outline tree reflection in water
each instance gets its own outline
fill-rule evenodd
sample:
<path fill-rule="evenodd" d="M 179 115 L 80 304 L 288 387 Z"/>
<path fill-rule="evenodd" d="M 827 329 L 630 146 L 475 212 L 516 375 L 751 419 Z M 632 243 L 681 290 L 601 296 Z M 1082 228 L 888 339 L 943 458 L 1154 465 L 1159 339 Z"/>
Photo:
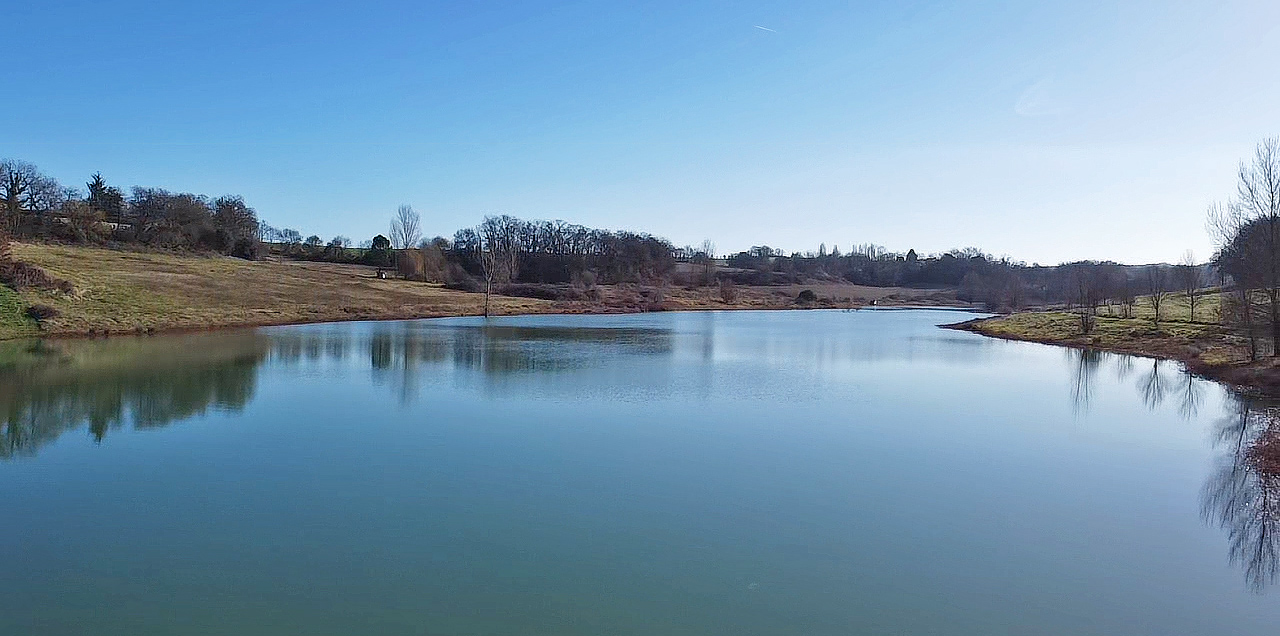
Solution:
<path fill-rule="evenodd" d="M 409 321 L 371 325 L 364 329 L 343 325 L 323 325 L 278 331 L 272 335 L 272 360 L 292 364 L 303 360 L 314 363 L 346 358 L 346 352 L 352 349 L 367 349 L 374 382 L 391 384 L 399 402 L 408 404 L 419 394 L 423 374 L 447 367 L 481 372 L 478 376 L 492 387 L 506 378 L 581 370 L 618 355 L 669 355 L 675 348 L 673 332 L 669 329 L 638 327 L 533 326 L 494 324 L 455 324 Z"/>
<path fill-rule="evenodd" d="M 1180 373 L 1177 379 L 1171 377 L 1170 369 L 1174 367 L 1174 363 L 1153 359 L 1147 359 L 1086 349 L 1068 349 L 1066 354 L 1072 371 L 1070 394 L 1075 414 L 1079 416 L 1087 413 L 1092 402 L 1099 369 L 1105 364 L 1111 365 L 1115 379 L 1119 382 L 1124 382 L 1138 372 L 1136 386 L 1138 394 L 1145 406 L 1153 410 L 1162 405 L 1167 398 L 1174 395 L 1178 400 L 1178 411 L 1183 418 L 1189 419 L 1197 415 L 1203 400 L 1203 383 L 1189 373 Z"/>
<path fill-rule="evenodd" d="M 110 430 L 127 426 L 153 428 L 198 415 L 212 409 L 239 411 L 253 398 L 259 367 L 267 362 L 282 366 L 357 361 L 364 351 L 376 382 L 391 382 L 400 401 L 409 402 L 419 393 L 418 379 L 423 370 L 445 366 L 479 371 L 486 382 L 519 374 L 539 374 L 585 368 L 611 355 L 665 355 L 673 351 L 672 334 L 667 329 L 480 325 L 440 325 L 416 322 L 371 325 L 319 326 L 278 330 L 227 332 L 151 338 L 7 343 L 0 345 L 0 459 L 32 454 L 64 433 L 87 426 L 94 440 L 101 441 Z"/>
<path fill-rule="evenodd" d="M 1276 581 L 1280 563 L 1278 556 L 1277 534 L 1280 530 L 1280 467 L 1275 460 L 1280 450 L 1280 406 L 1234 395 L 1232 412 L 1218 421 L 1215 428 L 1215 442 L 1225 450 L 1203 491 L 1201 512 L 1206 522 L 1219 526 L 1228 532 L 1230 561 L 1244 568 L 1246 579 L 1253 589 L 1260 591 Z"/>
<path fill-rule="evenodd" d="M 1067 356 L 1073 363 L 1073 380 L 1071 388 L 1071 397 L 1073 405 L 1073 412 L 1078 416 L 1088 411 L 1092 396 L 1093 385 L 1095 376 L 1105 354 L 1096 350 L 1080 349 L 1067 349 Z"/>
<path fill-rule="evenodd" d="M 103 341 L 79 341 L 6 343 L 0 350 L 0 459 L 32 453 L 66 432 L 87 425 L 94 440 L 101 441 L 110 430 L 129 425 L 139 428 L 159 427 L 215 409 L 239 410 L 251 400 L 255 387 L 256 370 L 268 351 L 268 339 L 253 332 L 224 333 L 158 338 L 121 338 Z"/>
<path fill-rule="evenodd" d="M 1229 413 L 1214 424 L 1214 443 L 1225 450 L 1203 488 L 1200 511 L 1206 522 L 1228 532 L 1230 562 L 1241 567 L 1250 586 L 1259 592 L 1274 583 L 1280 575 L 1280 402 L 1267 402 L 1232 393 L 1228 395 Z M 1070 392 L 1077 415 L 1088 411 L 1100 365 L 1109 358 L 1113 363 L 1116 380 L 1125 381 L 1137 370 L 1136 391 L 1146 407 L 1155 411 L 1170 397 L 1177 397 L 1177 413 L 1187 421 L 1197 416 L 1204 402 L 1205 383 L 1184 371 L 1176 381 L 1166 371 L 1173 363 L 1086 350 L 1072 350 L 1067 354 L 1073 374 Z"/>

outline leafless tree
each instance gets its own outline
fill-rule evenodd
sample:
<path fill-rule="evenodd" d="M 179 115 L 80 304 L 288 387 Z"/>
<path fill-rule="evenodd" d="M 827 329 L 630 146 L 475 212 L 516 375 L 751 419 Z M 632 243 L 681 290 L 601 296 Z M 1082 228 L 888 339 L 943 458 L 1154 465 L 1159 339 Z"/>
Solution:
<path fill-rule="evenodd" d="M 709 286 L 715 282 L 716 259 L 715 245 L 709 238 L 702 242 L 699 252 L 701 258 L 702 272 L 702 284 Z"/>
<path fill-rule="evenodd" d="M 1184 254 L 1175 271 L 1179 284 L 1187 297 L 1189 308 L 1189 322 L 1195 322 L 1195 309 L 1197 298 L 1197 292 L 1202 284 L 1202 273 L 1200 267 L 1196 264 L 1193 252 L 1188 249 Z"/>
<path fill-rule="evenodd" d="M 1265 298 L 1266 320 L 1270 325 L 1273 355 L 1280 355 L 1280 306 L 1280 138 L 1269 138 L 1259 144 L 1251 160 L 1240 163 L 1237 173 L 1237 189 L 1235 197 L 1226 205 L 1215 205 L 1210 208 L 1209 225 L 1218 245 L 1215 264 L 1233 279 L 1235 287 L 1244 289 L 1245 311 L 1240 315 L 1252 317 L 1251 290 L 1258 290 Z"/>
<path fill-rule="evenodd" d="M 18 229 L 23 213 L 43 213 L 57 208 L 66 198 L 66 193 L 56 180 L 41 173 L 35 165 L 22 161 L 6 159 L 0 161 L 0 204 L 3 217 L 0 221 L 13 230 Z"/>
<path fill-rule="evenodd" d="M 394 249 L 408 249 L 416 246 L 421 238 L 421 222 L 419 214 L 409 205 L 400 205 L 391 222 L 389 237 Z"/>
<path fill-rule="evenodd" d="M 1087 334 L 1091 332 L 1096 322 L 1098 308 L 1110 294 L 1111 269 L 1102 264 L 1083 262 L 1071 265 L 1070 276 L 1073 292 L 1073 301 L 1077 306 L 1082 333 Z"/>
<path fill-rule="evenodd" d="M 522 222 L 512 217 L 503 215 L 486 217 L 476 231 L 479 239 L 476 246 L 479 252 L 478 259 L 485 282 L 485 295 L 484 314 L 487 318 L 490 314 L 490 298 L 494 286 L 513 280 L 517 276 L 520 256 L 519 231 Z"/>
<path fill-rule="evenodd" d="M 1145 277 L 1149 301 L 1153 310 L 1153 322 L 1158 325 L 1161 317 L 1161 309 L 1168 295 L 1168 273 L 1163 265 L 1152 265 L 1145 268 Z"/>
<path fill-rule="evenodd" d="M 1116 293 L 1117 299 L 1121 306 L 1123 318 L 1133 318 L 1136 301 L 1136 294 L 1134 290 L 1134 284 L 1127 275 L 1123 275 L 1122 279 L 1118 281 Z"/>

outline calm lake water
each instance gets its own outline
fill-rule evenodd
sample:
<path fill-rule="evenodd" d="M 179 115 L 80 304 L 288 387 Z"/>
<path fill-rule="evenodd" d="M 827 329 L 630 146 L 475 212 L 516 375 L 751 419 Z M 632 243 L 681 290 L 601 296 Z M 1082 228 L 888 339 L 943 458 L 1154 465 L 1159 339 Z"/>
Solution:
<path fill-rule="evenodd" d="M 707 634 L 1258 635 L 1280 631 L 1280 598 L 1272 588 L 1280 530 L 1280 478 L 1253 470 L 1246 449 L 1271 426 L 1270 411 L 1152 360 L 1001 341 L 935 328 L 970 316 L 946 311 L 809 311 L 529 317 L 319 325 L 167 337 L 0 345 L 0 511 L 0 634 L 404 634 L 499 635 Z"/>

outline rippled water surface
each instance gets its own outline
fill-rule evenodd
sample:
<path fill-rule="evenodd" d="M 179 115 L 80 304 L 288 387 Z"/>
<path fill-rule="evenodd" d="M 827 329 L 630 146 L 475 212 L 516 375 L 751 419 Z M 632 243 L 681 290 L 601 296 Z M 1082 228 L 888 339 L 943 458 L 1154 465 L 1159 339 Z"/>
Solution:
<path fill-rule="evenodd" d="M 1280 477 L 1259 468 L 1257 450 L 1280 430 L 1270 406 L 1239 399 L 1166 363 L 999 341 L 935 327 L 969 316 L 945 311 L 812 311 L 534 317 L 317 325 L 195 335 L 44 343 L 0 343 L 0 634 L 804 634 L 1272 634 L 1280 623 L 1280 599 L 1273 588 L 1280 528 Z"/>

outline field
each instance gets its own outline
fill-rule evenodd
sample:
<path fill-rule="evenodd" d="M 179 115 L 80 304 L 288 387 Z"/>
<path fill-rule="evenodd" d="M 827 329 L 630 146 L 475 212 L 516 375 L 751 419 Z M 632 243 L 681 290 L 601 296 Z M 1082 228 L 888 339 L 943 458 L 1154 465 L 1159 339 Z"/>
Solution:
<path fill-rule="evenodd" d="M 14 256 L 70 281 L 76 290 L 70 294 L 25 290 L 18 294 L 0 286 L 0 340 L 40 335 L 86 335 L 351 320 L 397 319 L 482 314 L 484 294 L 451 290 L 437 284 L 377 278 L 372 268 L 355 265 L 270 260 L 253 262 L 227 257 L 121 251 L 98 248 L 14 243 Z M 954 295 L 948 291 L 884 288 L 824 283 L 813 286 L 739 287 L 731 303 L 723 300 L 718 289 L 644 285 L 598 286 L 596 301 L 547 300 L 494 295 L 492 305 L 493 314 L 630 312 L 653 310 L 730 309 L 767 309 L 793 307 L 799 291 L 810 288 L 820 299 L 813 307 L 844 307 L 871 304 L 957 305 Z M 38 323 L 25 315 L 26 307 L 38 304 L 53 307 L 60 315 Z"/>
<path fill-rule="evenodd" d="M 1137 318 L 1118 318 L 1119 312 L 1102 312 L 1089 334 L 1082 334 L 1079 315 L 1065 311 L 1027 312 L 959 323 L 950 327 L 1001 338 L 1139 355 L 1179 361 L 1191 372 L 1232 385 L 1251 394 L 1280 398 L 1280 361 L 1267 355 L 1251 361 L 1247 340 L 1217 323 L 1218 293 L 1210 291 L 1197 298 L 1196 322 L 1190 321 L 1186 295 L 1171 296 L 1162 307 L 1162 319 L 1158 325 L 1151 320 L 1152 312 L 1147 298 L 1139 298 Z"/>

